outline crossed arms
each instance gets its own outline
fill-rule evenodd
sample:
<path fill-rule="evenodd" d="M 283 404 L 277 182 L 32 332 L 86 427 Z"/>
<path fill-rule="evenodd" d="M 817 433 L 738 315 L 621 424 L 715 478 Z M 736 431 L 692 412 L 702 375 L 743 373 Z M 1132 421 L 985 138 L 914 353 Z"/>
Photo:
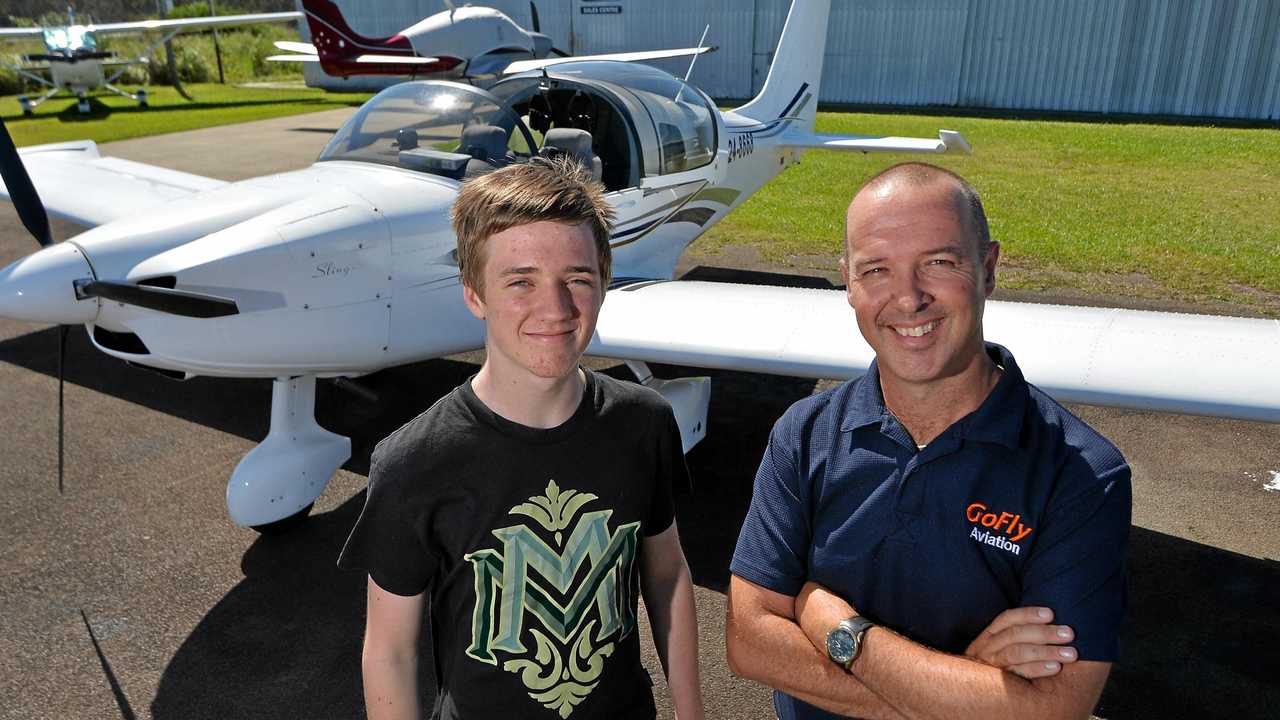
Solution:
<path fill-rule="evenodd" d="M 963 657 L 938 652 L 878 626 L 866 633 L 863 650 L 848 674 L 825 656 L 825 633 L 839 622 L 857 613 L 847 602 L 810 581 L 795 598 L 769 590 L 736 576 L 731 577 L 726 635 L 728 661 L 732 672 L 768 685 L 830 712 L 863 718 L 937 718 L 945 720 L 1000 717 L 1087 718 L 1098 699 L 1110 669 L 1110 663 L 1077 661 L 1075 651 L 1062 645 L 1071 640 L 1070 629 L 1050 624 L 1039 608 L 1016 608 L 1001 614 L 971 644 Z"/>

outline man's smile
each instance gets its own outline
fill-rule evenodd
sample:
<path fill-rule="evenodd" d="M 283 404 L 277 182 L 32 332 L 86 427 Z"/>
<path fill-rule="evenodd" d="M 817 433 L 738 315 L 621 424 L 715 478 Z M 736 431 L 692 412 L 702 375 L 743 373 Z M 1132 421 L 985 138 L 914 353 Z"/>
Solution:
<path fill-rule="evenodd" d="M 922 337 L 931 333 L 942 323 L 942 319 L 937 319 L 921 324 L 912 326 L 896 324 L 890 324 L 889 327 L 902 337 Z"/>

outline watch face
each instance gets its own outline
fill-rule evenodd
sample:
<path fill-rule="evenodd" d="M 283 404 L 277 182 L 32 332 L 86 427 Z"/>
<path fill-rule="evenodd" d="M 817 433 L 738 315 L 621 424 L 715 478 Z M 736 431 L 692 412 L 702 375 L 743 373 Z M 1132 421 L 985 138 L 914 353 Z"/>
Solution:
<path fill-rule="evenodd" d="M 828 656 L 834 661 L 842 665 L 847 663 L 853 658 L 854 644 L 854 638 L 845 628 L 837 628 L 828 633 L 826 640 Z"/>

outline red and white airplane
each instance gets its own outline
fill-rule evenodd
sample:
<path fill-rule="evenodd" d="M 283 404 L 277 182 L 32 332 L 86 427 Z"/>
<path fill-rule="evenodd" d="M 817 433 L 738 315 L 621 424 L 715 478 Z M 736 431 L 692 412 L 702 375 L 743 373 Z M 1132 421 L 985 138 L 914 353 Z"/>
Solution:
<path fill-rule="evenodd" d="M 450 9 L 434 14 L 391 36 L 374 38 L 361 35 L 349 27 L 337 6 L 329 0 L 301 0 L 312 35 L 312 43 L 278 41 L 275 46 L 292 54 L 270 56 L 268 60 L 284 62 L 318 62 L 325 73 L 337 77 L 376 75 L 416 78 L 490 80 L 505 74 L 512 74 L 575 60 L 605 60 L 640 61 L 696 55 L 712 51 L 714 46 L 572 57 L 555 47 L 551 39 L 540 32 L 537 7 L 530 3 L 533 31 L 525 30 L 505 14 L 493 8 L 477 6 L 454 7 L 450 0 L 445 0 Z"/>

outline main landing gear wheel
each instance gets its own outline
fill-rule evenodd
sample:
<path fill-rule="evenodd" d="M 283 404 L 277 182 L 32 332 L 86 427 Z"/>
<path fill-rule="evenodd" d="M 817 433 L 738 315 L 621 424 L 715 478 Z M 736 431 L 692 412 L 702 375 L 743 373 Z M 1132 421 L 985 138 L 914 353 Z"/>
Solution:
<path fill-rule="evenodd" d="M 311 503 L 296 513 L 276 521 L 260 525 L 251 526 L 252 529 L 264 536 L 279 536 L 290 532 L 305 524 L 315 503 Z"/>

